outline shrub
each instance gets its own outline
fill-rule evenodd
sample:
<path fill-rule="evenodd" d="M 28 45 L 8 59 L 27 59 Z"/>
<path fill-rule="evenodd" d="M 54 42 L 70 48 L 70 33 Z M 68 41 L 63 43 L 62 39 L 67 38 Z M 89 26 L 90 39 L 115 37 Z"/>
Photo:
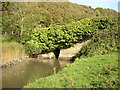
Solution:
<path fill-rule="evenodd" d="M 75 43 L 85 39 L 86 38 L 90 37 L 99 30 L 101 30 L 106 29 L 109 25 L 110 23 L 111 25 L 111 21 L 106 18 L 100 17 L 96 18 L 85 19 L 80 21 L 74 22 L 72 22 L 68 24 L 62 25 L 64 26 L 56 25 L 52 25 L 48 28 L 43 28 L 38 31 L 32 30 L 31 34 L 29 35 L 29 39 L 27 39 L 27 40 L 23 37 L 26 48 L 28 52 L 36 53 L 42 51 L 51 51 L 57 48 L 66 48 L 71 46 Z"/>
<path fill-rule="evenodd" d="M 105 54 L 109 52 L 117 51 L 117 46 L 119 38 L 118 40 L 119 36 L 118 38 L 118 31 L 117 24 L 113 24 L 115 25 L 112 25 L 108 28 L 104 30 L 100 31 L 93 35 L 92 39 L 91 40 L 87 45 L 83 47 L 79 53 L 79 56 L 94 56 L 100 54 Z"/>

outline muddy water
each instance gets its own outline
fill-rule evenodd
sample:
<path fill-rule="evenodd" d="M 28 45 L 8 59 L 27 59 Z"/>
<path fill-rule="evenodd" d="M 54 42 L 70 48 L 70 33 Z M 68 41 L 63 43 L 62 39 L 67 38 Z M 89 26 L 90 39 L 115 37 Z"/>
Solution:
<path fill-rule="evenodd" d="M 22 62 L 18 64 L 5 68 L 2 69 L 2 87 L 5 88 L 21 88 L 28 84 L 29 83 L 33 82 L 39 78 L 46 77 L 56 73 L 62 69 L 65 65 L 70 63 L 69 59 L 71 58 L 60 58 L 59 60 L 51 59 L 52 60 L 47 59 L 33 60 L 32 62 L 32 60 L 28 62 Z"/>

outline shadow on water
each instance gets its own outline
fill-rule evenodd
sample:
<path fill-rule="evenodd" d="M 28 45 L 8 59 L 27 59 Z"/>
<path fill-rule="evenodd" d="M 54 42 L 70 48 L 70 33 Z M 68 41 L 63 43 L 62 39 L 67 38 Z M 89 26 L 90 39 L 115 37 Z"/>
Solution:
<path fill-rule="evenodd" d="M 48 59 L 42 60 L 37 60 L 26 62 L 28 63 L 23 62 L 12 66 L 7 68 L 3 68 L 2 71 L 2 87 L 5 88 L 21 88 L 28 84 L 29 83 L 33 82 L 37 79 L 39 78 L 46 77 L 55 73 L 56 73 L 62 69 L 65 65 L 70 63 L 68 58 L 64 59 L 63 58 L 58 60 L 53 59 L 49 60 Z"/>

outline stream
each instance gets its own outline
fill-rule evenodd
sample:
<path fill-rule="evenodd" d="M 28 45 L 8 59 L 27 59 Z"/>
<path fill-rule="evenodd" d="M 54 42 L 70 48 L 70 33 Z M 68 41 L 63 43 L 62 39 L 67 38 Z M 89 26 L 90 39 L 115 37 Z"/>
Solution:
<path fill-rule="evenodd" d="M 29 83 L 31 83 L 40 78 L 49 76 L 54 74 L 61 70 L 63 68 L 64 68 L 66 64 L 70 64 L 70 58 L 65 58 L 67 57 L 63 58 L 64 57 L 60 58 L 58 59 L 60 60 L 52 59 L 39 59 L 28 61 L 29 62 L 24 61 L 20 63 L 10 66 L 6 68 L 2 68 L 2 88 L 22 88 Z"/>

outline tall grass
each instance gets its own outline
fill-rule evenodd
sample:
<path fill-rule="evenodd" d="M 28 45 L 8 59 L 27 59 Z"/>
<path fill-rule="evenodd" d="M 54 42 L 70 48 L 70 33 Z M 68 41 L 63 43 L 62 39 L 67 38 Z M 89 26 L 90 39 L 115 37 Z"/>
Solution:
<path fill-rule="evenodd" d="M 3 63 L 14 60 L 20 60 L 24 57 L 25 53 L 25 51 L 23 45 L 20 44 L 15 42 L 6 42 L 2 43 L 2 63 Z"/>

